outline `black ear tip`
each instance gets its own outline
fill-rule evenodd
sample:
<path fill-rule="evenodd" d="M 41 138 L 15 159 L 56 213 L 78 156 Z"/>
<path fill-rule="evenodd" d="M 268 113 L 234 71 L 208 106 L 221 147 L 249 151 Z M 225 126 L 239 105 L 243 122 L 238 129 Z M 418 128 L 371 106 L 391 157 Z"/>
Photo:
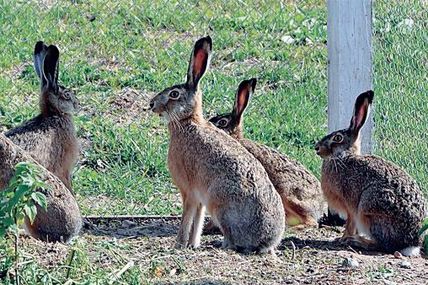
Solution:
<path fill-rule="evenodd" d="M 50 45 L 47 49 L 47 55 L 52 56 L 58 58 L 59 56 L 59 52 L 60 54 L 58 47 L 54 45 Z"/>
<path fill-rule="evenodd" d="M 36 48 L 39 47 L 43 47 L 44 46 L 44 42 L 42 41 L 38 41 L 35 46 Z"/>
<path fill-rule="evenodd" d="M 208 45 L 208 50 L 211 51 L 212 49 L 212 40 L 210 36 L 205 36 L 207 37 L 200 38 L 195 44 L 195 48 L 200 49 L 198 48 L 202 48 L 206 45 Z"/>
<path fill-rule="evenodd" d="M 249 81 L 251 85 L 253 90 L 255 89 L 257 83 L 257 79 L 255 78 L 251 78 Z"/>
<path fill-rule="evenodd" d="M 48 48 L 48 51 L 52 51 L 60 53 L 59 52 L 59 51 L 58 47 L 54 45 L 50 45 Z"/>
<path fill-rule="evenodd" d="M 374 92 L 373 90 L 369 90 L 364 92 L 359 96 L 361 97 L 368 100 L 368 102 L 370 105 L 373 101 L 374 97 Z"/>
<path fill-rule="evenodd" d="M 374 98 L 374 91 L 373 90 L 369 90 L 368 92 L 367 90 L 369 101 L 369 103 L 372 103 Z"/>
<path fill-rule="evenodd" d="M 212 45 L 212 39 L 208 34 L 205 38 L 206 41 L 211 45 Z"/>
<path fill-rule="evenodd" d="M 42 52 L 44 50 L 46 46 L 43 41 L 38 41 L 35 46 L 34 50 L 34 54 L 38 54 Z"/>

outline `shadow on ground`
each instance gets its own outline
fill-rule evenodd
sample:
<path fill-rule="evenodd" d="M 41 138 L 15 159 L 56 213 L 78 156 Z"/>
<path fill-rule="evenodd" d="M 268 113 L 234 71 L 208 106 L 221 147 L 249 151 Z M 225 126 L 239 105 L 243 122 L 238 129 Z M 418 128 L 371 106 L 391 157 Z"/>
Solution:
<path fill-rule="evenodd" d="M 161 285 L 206 285 L 230 285 L 233 283 L 222 281 L 223 280 L 218 280 L 206 278 L 202 278 L 202 279 L 193 280 L 180 282 L 156 282 L 152 284 Z"/>
<path fill-rule="evenodd" d="M 181 217 L 175 216 L 169 217 L 88 217 L 84 219 L 84 227 L 83 232 L 90 235 L 112 237 L 119 239 L 139 238 L 143 237 L 154 238 L 175 237 L 178 231 Z M 323 229 L 306 229 L 296 231 L 294 235 L 283 238 L 277 250 L 298 250 L 308 248 L 321 251 L 349 251 L 370 256 L 381 255 L 385 254 L 374 251 L 367 251 L 342 244 L 336 240 L 341 236 L 340 231 L 341 227 L 327 227 Z M 209 221 L 207 217 L 205 224 L 204 235 L 212 235 L 217 237 L 209 242 L 209 246 L 213 248 L 221 248 L 222 242 L 222 238 L 220 232 L 209 226 Z"/>
<path fill-rule="evenodd" d="M 149 217 L 129 217 L 125 218 L 117 217 L 108 218 L 86 217 L 84 220 L 84 226 L 83 231 L 88 234 L 96 236 L 110 236 L 118 239 L 122 238 L 139 237 L 166 237 L 175 236 L 178 230 L 179 220 L 177 217 L 161 217 L 157 218 Z"/>

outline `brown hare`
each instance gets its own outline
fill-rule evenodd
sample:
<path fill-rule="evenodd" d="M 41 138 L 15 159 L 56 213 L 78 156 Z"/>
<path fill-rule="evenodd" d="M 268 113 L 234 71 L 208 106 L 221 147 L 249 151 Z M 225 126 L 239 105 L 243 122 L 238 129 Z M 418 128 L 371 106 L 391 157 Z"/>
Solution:
<path fill-rule="evenodd" d="M 40 106 L 40 115 L 5 133 L 6 137 L 25 151 L 44 167 L 58 177 L 71 192 L 71 174 L 78 157 L 79 149 L 72 118 L 72 113 L 77 106 L 77 100 L 72 92 L 58 84 L 59 49 L 53 45 L 47 46 L 41 41 L 36 43 L 34 53 L 34 66 L 41 83 Z M 26 224 L 30 234 L 41 239 L 53 241 L 60 240 L 67 241 L 79 232 L 81 225 L 81 219 L 80 212 L 72 195 L 61 195 L 68 198 L 62 202 L 58 197 L 51 201 L 47 215 L 54 215 L 58 216 L 57 222 L 50 218 L 56 224 L 45 223 L 40 214 L 33 225 Z M 63 203 L 57 206 L 56 203 Z"/>
<path fill-rule="evenodd" d="M 150 109 L 167 120 L 170 134 L 170 143 L 168 155 L 168 166 L 173 180 L 180 190 L 183 203 L 183 213 L 176 244 L 177 248 L 199 247 L 205 206 L 214 221 L 224 235 L 223 247 L 245 253 L 256 252 L 261 253 L 272 252 L 280 242 L 285 226 L 284 211 L 279 197 L 261 164 L 244 148 L 235 140 L 205 120 L 202 113 L 202 95 L 198 83 L 208 68 L 212 46 L 211 37 L 204 37 L 197 41 L 191 54 L 186 83 L 167 88 L 154 97 L 150 102 Z"/>
<path fill-rule="evenodd" d="M 243 129 L 243 114 L 248 104 L 250 97 L 254 92 L 257 82 L 254 78 L 240 83 L 236 94 L 235 103 L 231 112 L 213 117 L 209 121 L 219 128 L 223 130 L 241 143 L 255 158 L 261 162 L 277 192 L 280 194 L 285 212 L 287 224 L 291 226 L 302 225 L 317 226 L 318 220 L 327 209 L 322 193 L 320 183 L 315 176 L 308 171 L 302 164 L 269 147 L 244 138 Z"/>
<path fill-rule="evenodd" d="M 47 211 L 40 207 L 37 207 L 37 214 L 32 225 L 28 218 L 25 219 L 25 228 L 28 234 L 36 238 L 41 240 L 54 242 L 58 241 L 67 242 L 73 237 L 78 234 L 82 224 L 82 220 L 79 208 L 72 194 L 58 178 L 50 172 L 46 170 L 35 160 L 23 150 L 12 142 L 2 134 L 0 134 L 0 192 L 7 186 L 15 171 L 15 167 L 17 163 L 25 161 L 35 163 L 41 170 L 42 178 L 46 183 L 49 188 L 48 190 L 40 190 L 46 195 L 47 203 Z"/>
<path fill-rule="evenodd" d="M 41 83 L 40 106 L 40 114 L 22 125 L 6 132 L 6 136 L 26 151 L 47 169 L 54 174 L 71 190 L 71 173 L 79 154 L 79 146 L 74 127 L 72 115 L 78 103 L 74 93 L 58 84 L 58 74 L 59 52 L 58 48 L 53 45 L 47 46 L 42 42 L 37 42 L 34 52 L 34 66 Z"/>
<path fill-rule="evenodd" d="M 401 251 L 402 255 L 411 256 L 419 255 L 420 241 L 418 234 L 422 221 L 426 214 L 426 205 L 420 189 L 415 181 L 403 170 L 396 165 L 377 156 L 360 154 L 360 131 L 366 120 L 374 95 L 373 91 L 368 91 L 359 95 L 355 103 L 354 111 L 349 128 L 331 133 L 319 141 L 315 147 L 317 154 L 323 158 L 322 173 L 322 189 L 330 207 L 347 217 L 345 231 L 341 241 L 349 245 L 369 250 L 378 250 L 386 252 Z"/>

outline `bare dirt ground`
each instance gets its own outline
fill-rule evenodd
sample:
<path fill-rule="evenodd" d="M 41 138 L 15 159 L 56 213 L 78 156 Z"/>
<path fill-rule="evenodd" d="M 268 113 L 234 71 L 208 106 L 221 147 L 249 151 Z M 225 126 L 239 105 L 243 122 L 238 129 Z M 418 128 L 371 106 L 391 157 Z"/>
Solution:
<path fill-rule="evenodd" d="M 144 274 L 143 278 L 150 284 L 427 284 L 428 272 L 428 260 L 422 257 L 416 258 L 397 258 L 392 255 L 362 252 L 351 248 L 338 245 L 334 240 L 341 235 L 342 228 L 324 228 L 288 229 L 274 259 L 271 255 L 243 255 L 220 249 L 222 236 L 216 235 L 203 235 L 201 248 L 194 250 L 174 250 L 175 237 L 180 219 L 173 217 L 159 218 L 91 219 L 86 222 L 82 235 L 79 239 L 86 243 L 96 245 L 88 253 L 90 261 L 101 267 L 112 266 L 118 255 L 123 262 L 120 267 L 130 262 L 139 267 Z M 53 267 L 65 262 L 67 246 L 59 244 L 47 244 L 24 237 L 23 242 L 32 254 L 39 256 L 39 263 L 47 267 Z M 115 250 L 103 251 L 99 244 L 111 244 Z"/>

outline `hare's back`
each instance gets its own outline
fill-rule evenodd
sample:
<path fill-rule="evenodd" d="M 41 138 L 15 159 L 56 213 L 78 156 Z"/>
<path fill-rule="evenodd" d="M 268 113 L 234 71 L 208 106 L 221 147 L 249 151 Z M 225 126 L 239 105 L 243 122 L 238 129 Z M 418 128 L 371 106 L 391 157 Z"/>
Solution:
<path fill-rule="evenodd" d="M 267 146 L 243 138 L 240 142 L 256 159 L 260 161 L 273 184 L 278 191 L 286 191 L 300 199 L 312 198 L 314 195 L 319 196 L 321 192 L 320 184 L 316 177 L 297 161 L 290 158 L 276 150 Z"/>
<path fill-rule="evenodd" d="M 349 177 L 355 177 L 357 174 L 361 179 L 351 179 L 355 182 L 360 181 L 360 185 L 353 185 L 353 187 L 362 187 L 363 192 L 372 192 L 372 195 L 367 194 L 369 200 L 373 200 L 377 197 L 379 203 L 385 207 L 389 205 L 391 212 L 395 209 L 402 211 L 405 209 L 410 212 L 414 210 L 420 212 L 424 207 L 425 203 L 422 192 L 415 180 L 404 170 L 392 162 L 386 160 L 377 156 L 370 155 L 364 156 L 349 156 L 346 162 L 347 170 Z M 388 203 L 388 198 L 391 202 Z"/>
<path fill-rule="evenodd" d="M 6 136 L 10 138 L 16 138 L 22 136 L 45 136 L 55 131 L 58 132 L 74 131 L 74 126 L 72 120 L 67 116 L 62 117 L 60 116 L 51 116 L 45 117 L 40 115 L 26 122 L 21 125 L 10 130 L 5 133 Z"/>
<path fill-rule="evenodd" d="M 217 128 L 207 128 L 203 130 L 204 132 L 203 137 L 209 138 L 205 141 L 212 147 L 212 155 L 210 155 L 211 161 L 216 164 L 224 166 L 227 170 L 239 176 L 243 176 L 248 177 L 248 173 L 252 173 L 256 174 L 261 173 L 265 174 L 264 168 L 260 162 L 239 142 Z"/>
<path fill-rule="evenodd" d="M 355 174 L 363 176 L 367 183 L 377 183 L 387 187 L 398 188 L 416 187 L 419 189 L 414 179 L 403 169 L 394 163 L 377 156 L 373 155 L 357 156 L 353 155 L 346 158 L 346 165 L 348 168 L 347 172 L 356 171 Z"/>
<path fill-rule="evenodd" d="M 5 133 L 5 136 L 12 140 L 16 145 L 18 145 L 26 151 L 31 152 L 37 150 L 38 148 L 45 149 L 46 145 L 51 141 L 51 138 L 55 129 L 53 125 L 51 120 L 47 120 L 40 116 L 38 116 L 31 120 L 26 122 L 18 127 L 12 129 Z"/>
<path fill-rule="evenodd" d="M 173 170 L 179 172 L 185 168 L 188 176 L 198 177 L 205 186 L 214 183 L 220 179 L 227 181 L 231 185 L 230 189 L 242 189 L 239 191 L 253 191 L 267 187 L 272 187 L 266 172 L 260 162 L 237 141 L 222 131 L 214 127 L 207 127 L 196 125 L 189 125 L 185 131 L 178 132 L 172 136 L 171 141 L 169 157 L 170 169 L 172 165 Z M 183 176 L 182 172 L 179 176 Z"/>
<path fill-rule="evenodd" d="M 5 133 L 6 136 L 19 146 L 26 151 L 40 163 L 45 167 L 52 171 L 54 169 L 60 160 L 61 164 L 65 164 L 73 163 L 78 154 L 78 142 L 75 133 L 73 124 L 70 118 L 60 117 L 55 116 L 47 117 L 38 116 L 31 120 L 16 128 L 12 129 Z M 65 159 L 66 157 L 70 157 L 70 159 Z"/>

